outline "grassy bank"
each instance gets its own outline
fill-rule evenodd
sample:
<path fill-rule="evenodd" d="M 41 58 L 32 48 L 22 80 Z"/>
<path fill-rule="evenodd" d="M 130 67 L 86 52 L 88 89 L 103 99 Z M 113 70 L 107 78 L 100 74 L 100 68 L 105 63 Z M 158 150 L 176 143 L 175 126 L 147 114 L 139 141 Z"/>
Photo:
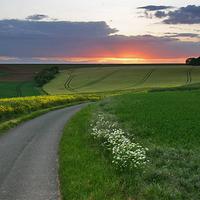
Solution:
<path fill-rule="evenodd" d="M 151 200 L 178 200 L 199 199 L 200 195 L 199 189 L 200 185 L 199 172 L 200 174 L 200 162 L 199 149 L 200 137 L 199 133 L 200 127 L 199 123 L 200 115 L 199 99 L 200 95 L 199 91 L 185 91 L 180 92 L 163 92 L 136 94 L 129 94 L 107 98 L 95 107 L 86 109 L 74 117 L 65 129 L 60 148 L 60 167 L 61 191 L 64 199 L 124 199 Z M 104 152 L 98 142 L 90 136 L 90 130 L 88 124 L 91 118 L 91 113 L 95 113 L 101 111 L 110 115 L 113 115 L 125 132 L 130 133 L 126 136 L 131 140 L 138 142 L 143 146 L 148 147 L 147 155 L 149 162 L 145 169 L 120 172 L 116 171 L 110 161 L 108 154 Z"/>

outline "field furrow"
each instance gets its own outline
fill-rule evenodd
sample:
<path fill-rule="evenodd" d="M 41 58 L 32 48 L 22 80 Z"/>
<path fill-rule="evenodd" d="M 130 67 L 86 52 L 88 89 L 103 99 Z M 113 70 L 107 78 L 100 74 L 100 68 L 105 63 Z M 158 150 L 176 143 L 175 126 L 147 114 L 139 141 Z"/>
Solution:
<path fill-rule="evenodd" d="M 53 80 L 44 86 L 44 90 L 50 94 L 92 93 L 101 92 L 110 92 L 132 90 L 141 90 L 155 88 L 162 88 L 177 87 L 191 84 L 200 82 L 200 68 L 183 65 L 141 65 L 126 66 L 122 65 L 122 66 L 106 66 L 84 67 L 74 67 L 73 72 L 69 72 L 69 70 L 62 70 L 58 76 Z M 66 79 L 66 73 L 68 74 Z"/>
<path fill-rule="evenodd" d="M 72 74 L 72 73 L 71 69 L 69 72 L 69 69 L 67 72 L 69 73 L 67 75 L 68 77 L 64 84 L 65 89 L 69 91 L 74 91 L 74 90 L 70 85 L 70 84 L 74 77 Z"/>
<path fill-rule="evenodd" d="M 193 68 L 189 69 L 186 73 L 187 74 L 186 85 L 188 85 L 192 83 L 192 72 Z"/>
<path fill-rule="evenodd" d="M 146 82 L 151 76 L 155 70 L 156 69 L 151 69 L 151 70 L 147 72 L 141 81 L 134 85 L 135 86 L 140 86 Z"/>

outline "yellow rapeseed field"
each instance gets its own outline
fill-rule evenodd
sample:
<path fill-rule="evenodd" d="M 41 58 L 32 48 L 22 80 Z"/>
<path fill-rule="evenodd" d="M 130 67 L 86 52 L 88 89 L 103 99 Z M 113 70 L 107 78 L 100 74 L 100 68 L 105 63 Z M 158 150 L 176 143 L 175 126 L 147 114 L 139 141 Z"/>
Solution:
<path fill-rule="evenodd" d="M 63 105 L 69 103 L 87 101 L 89 100 L 94 101 L 100 99 L 100 97 L 93 95 L 59 95 L 55 96 L 38 96 L 26 97 L 8 98 L 0 99 L 0 120 L 10 118 L 15 115 L 29 113 L 36 110 L 48 108 L 54 106 Z"/>

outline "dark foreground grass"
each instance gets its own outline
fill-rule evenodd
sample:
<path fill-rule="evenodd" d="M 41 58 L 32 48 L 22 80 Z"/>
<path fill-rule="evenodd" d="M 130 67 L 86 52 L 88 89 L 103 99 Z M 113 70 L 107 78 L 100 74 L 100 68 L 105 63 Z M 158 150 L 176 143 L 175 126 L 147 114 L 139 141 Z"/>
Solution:
<path fill-rule="evenodd" d="M 166 88 L 155 88 L 147 90 L 150 92 L 162 92 L 177 91 L 189 91 L 198 90 L 199 92 L 200 88 L 200 83 L 192 83 L 194 84 L 190 84 L 176 87 Z"/>
<path fill-rule="evenodd" d="M 61 194 L 64 200 L 113 200 L 124 200 L 126 196 L 123 191 L 124 187 L 120 179 L 116 173 L 113 169 L 109 162 L 100 151 L 98 145 L 93 141 L 88 133 L 89 124 L 88 124 L 91 117 L 91 111 L 92 107 L 90 106 L 80 112 L 74 117 L 70 121 L 65 128 L 63 136 L 61 141 L 59 154 L 60 158 L 60 167 L 59 171 L 61 188 Z"/>
<path fill-rule="evenodd" d="M 61 191 L 64 199 L 104 199 L 108 200 L 112 199 L 135 200 L 196 200 L 200 199 L 200 156 L 199 152 L 200 136 L 200 92 L 196 91 L 185 92 L 169 92 L 134 94 L 128 94 L 109 98 L 100 103 L 97 107 L 91 107 L 77 114 L 66 127 L 60 146 L 60 169 Z M 115 115 L 124 130 L 130 133 L 129 137 L 134 139 L 145 147 L 149 147 L 148 158 L 150 162 L 144 171 L 135 171 L 119 173 L 115 171 L 106 155 L 98 145 L 89 135 L 88 122 L 91 118 L 91 112 L 95 113 L 97 109 Z"/>

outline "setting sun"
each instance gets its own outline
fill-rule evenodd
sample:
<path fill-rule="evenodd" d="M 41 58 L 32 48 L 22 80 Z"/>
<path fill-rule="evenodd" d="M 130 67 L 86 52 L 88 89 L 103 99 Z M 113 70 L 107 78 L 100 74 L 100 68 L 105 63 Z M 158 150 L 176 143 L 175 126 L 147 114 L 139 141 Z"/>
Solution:
<path fill-rule="evenodd" d="M 145 61 L 145 59 L 141 58 L 137 58 L 125 57 L 117 58 L 119 57 L 115 58 L 113 58 L 115 57 L 111 58 L 107 57 L 109 58 L 105 58 L 99 59 L 100 64 L 101 63 L 121 63 L 125 64 L 140 63 L 144 63 Z"/>

